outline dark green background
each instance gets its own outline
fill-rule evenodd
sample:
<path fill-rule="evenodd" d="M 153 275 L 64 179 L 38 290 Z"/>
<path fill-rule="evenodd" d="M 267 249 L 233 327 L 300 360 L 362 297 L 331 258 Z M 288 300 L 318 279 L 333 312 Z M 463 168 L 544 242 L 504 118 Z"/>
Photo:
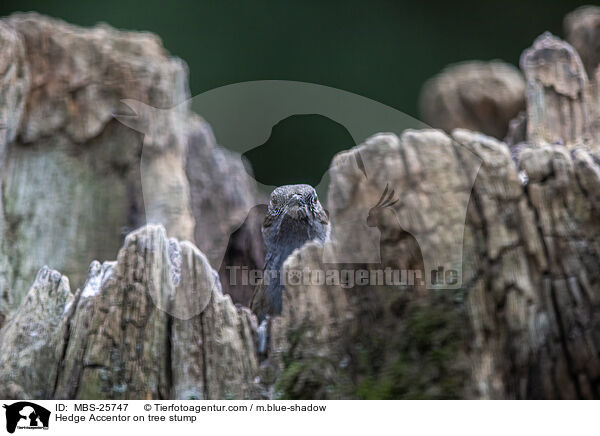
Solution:
<path fill-rule="evenodd" d="M 259 79 L 283 79 L 311 82 L 339 88 L 372 98 L 418 118 L 417 99 L 422 83 L 450 63 L 472 59 L 501 59 L 517 65 L 521 51 L 531 45 L 534 38 L 546 30 L 562 36 L 562 20 L 565 14 L 586 2 L 549 0 L 541 1 L 483 1 L 479 0 L 403 2 L 397 1 L 263 1 L 255 2 L 233 1 L 97 1 L 1 1 L 0 14 L 32 10 L 86 26 L 102 21 L 121 29 L 149 30 L 161 36 L 167 49 L 187 62 L 190 69 L 190 84 L 193 95 L 226 84 Z M 284 168 L 272 153 L 256 153 L 250 157 L 259 178 L 269 182 L 283 183 L 305 181 L 313 184 L 335 151 L 348 147 L 349 136 L 341 126 L 324 123 L 315 116 L 291 121 L 293 134 L 281 134 L 285 144 L 276 142 L 269 147 L 306 148 L 299 156 L 312 155 L 295 161 L 292 169 Z"/>

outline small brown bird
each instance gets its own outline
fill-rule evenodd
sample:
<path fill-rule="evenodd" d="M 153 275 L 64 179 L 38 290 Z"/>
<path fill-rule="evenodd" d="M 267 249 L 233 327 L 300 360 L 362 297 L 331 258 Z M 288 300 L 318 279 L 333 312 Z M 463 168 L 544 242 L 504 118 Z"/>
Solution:
<path fill-rule="evenodd" d="M 326 241 L 329 234 L 329 219 L 318 199 L 316 191 L 311 186 L 304 184 L 280 186 L 271 193 L 267 214 L 262 227 L 262 233 L 266 248 L 265 265 L 263 273 L 263 283 L 259 284 L 254 293 L 250 306 L 261 323 L 267 315 L 277 315 L 281 313 L 282 307 L 282 294 L 284 286 L 281 282 L 281 275 L 283 264 L 292 251 L 312 240 Z"/>

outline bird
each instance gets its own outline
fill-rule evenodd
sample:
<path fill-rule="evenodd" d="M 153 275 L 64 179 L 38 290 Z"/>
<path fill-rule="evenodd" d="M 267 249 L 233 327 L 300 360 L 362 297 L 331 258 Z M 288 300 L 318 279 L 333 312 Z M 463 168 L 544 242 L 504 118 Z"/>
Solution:
<path fill-rule="evenodd" d="M 312 186 L 305 184 L 279 186 L 271 192 L 267 213 L 262 226 L 262 234 L 266 249 L 265 262 L 262 278 L 262 282 L 257 285 L 250 304 L 251 309 L 257 317 L 260 324 L 268 316 L 273 316 L 281 314 L 282 308 L 282 295 L 284 287 L 280 280 L 284 262 L 293 251 L 303 246 L 306 242 L 315 240 L 325 243 L 329 237 L 330 227 L 328 215 L 319 200 L 316 191 Z"/>

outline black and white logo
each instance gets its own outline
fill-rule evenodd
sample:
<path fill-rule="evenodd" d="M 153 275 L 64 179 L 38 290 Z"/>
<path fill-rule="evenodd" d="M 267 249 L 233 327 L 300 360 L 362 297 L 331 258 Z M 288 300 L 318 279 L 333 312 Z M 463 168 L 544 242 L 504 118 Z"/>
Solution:
<path fill-rule="evenodd" d="M 31 402 L 21 401 L 23 402 L 17 402 L 10 405 L 4 405 L 6 417 L 6 430 L 10 433 L 14 433 L 16 429 L 26 429 L 30 430 L 35 429 L 48 429 L 50 415 L 50 411 L 41 406 Z"/>

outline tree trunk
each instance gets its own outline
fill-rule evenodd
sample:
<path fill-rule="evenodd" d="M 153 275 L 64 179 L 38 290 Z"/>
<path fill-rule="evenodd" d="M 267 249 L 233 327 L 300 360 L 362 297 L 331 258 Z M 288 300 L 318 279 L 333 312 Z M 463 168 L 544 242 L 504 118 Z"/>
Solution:
<path fill-rule="evenodd" d="M 509 99 L 499 99 L 490 105 L 503 113 L 481 110 L 495 97 L 485 92 L 461 100 L 454 118 L 440 116 L 447 134 L 437 129 L 407 130 L 400 136 L 378 133 L 363 144 L 335 157 L 331 165 L 328 205 L 332 225 L 332 239 L 323 245 L 312 242 L 293 253 L 286 262 L 286 273 L 326 271 L 343 280 L 320 283 L 289 280 L 284 293 L 283 314 L 258 327 L 251 311 L 233 302 L 246 304 L 251 287 L 235 288 L 225 278 L 224 265 L 260 266 L 263 253 L 258 217 L 251 215 L 240 229 L 234 228 L 241 215 L 262 200 L 238 157 L 218 147 L 207 123 L 183 105 L 166 112 L 189 97 L 185 67 L 179 60 L 169 57 L 155 35 L 119 32 L 104 25 L 87 30 L 33 14 L 16 15 L 0 21 L 0 396 L 6 398 L 600 398 L 600 72 L 592 49 L 585 51 L 581 32 L 570 32 L 579 52 L 592 53 L 582 62 L 574 48 L 549 34 L 541 35 L 520 59 L 525 81 L 505 85 L 512 91 Z M 146 138 L 113 119 L 113 114 L 145 109 Z M 424 94 L 455 102 L 465 84 L 431 90 Z M 483 84 L 503 73 L 496 65 L 477 64 L 477 76 Z M 502 137 L 508 131 L 508 143 L 471 130 L 452 129 L 464 121 Z M 569 16 L 566 25 L 580 29 L 596 22 L 582 13 Z M 223 264 L 210 264 L 215 247 L 222 246 L 233 232 Z M 417 281 L 386 280 L 386 271 L 411 271 Z M 357 281 L 356 271 L 382 271 L 381 282 Z M 505 104 L 516 114 L 525 100 L 526 112 L 509 128 Z M 121 99 L 142 100 L 149 108 L 121 107 Z M 512 94 L 524 86 L 524 98 Z M 266 359 L 262 344 L 269 337 Z"/>

